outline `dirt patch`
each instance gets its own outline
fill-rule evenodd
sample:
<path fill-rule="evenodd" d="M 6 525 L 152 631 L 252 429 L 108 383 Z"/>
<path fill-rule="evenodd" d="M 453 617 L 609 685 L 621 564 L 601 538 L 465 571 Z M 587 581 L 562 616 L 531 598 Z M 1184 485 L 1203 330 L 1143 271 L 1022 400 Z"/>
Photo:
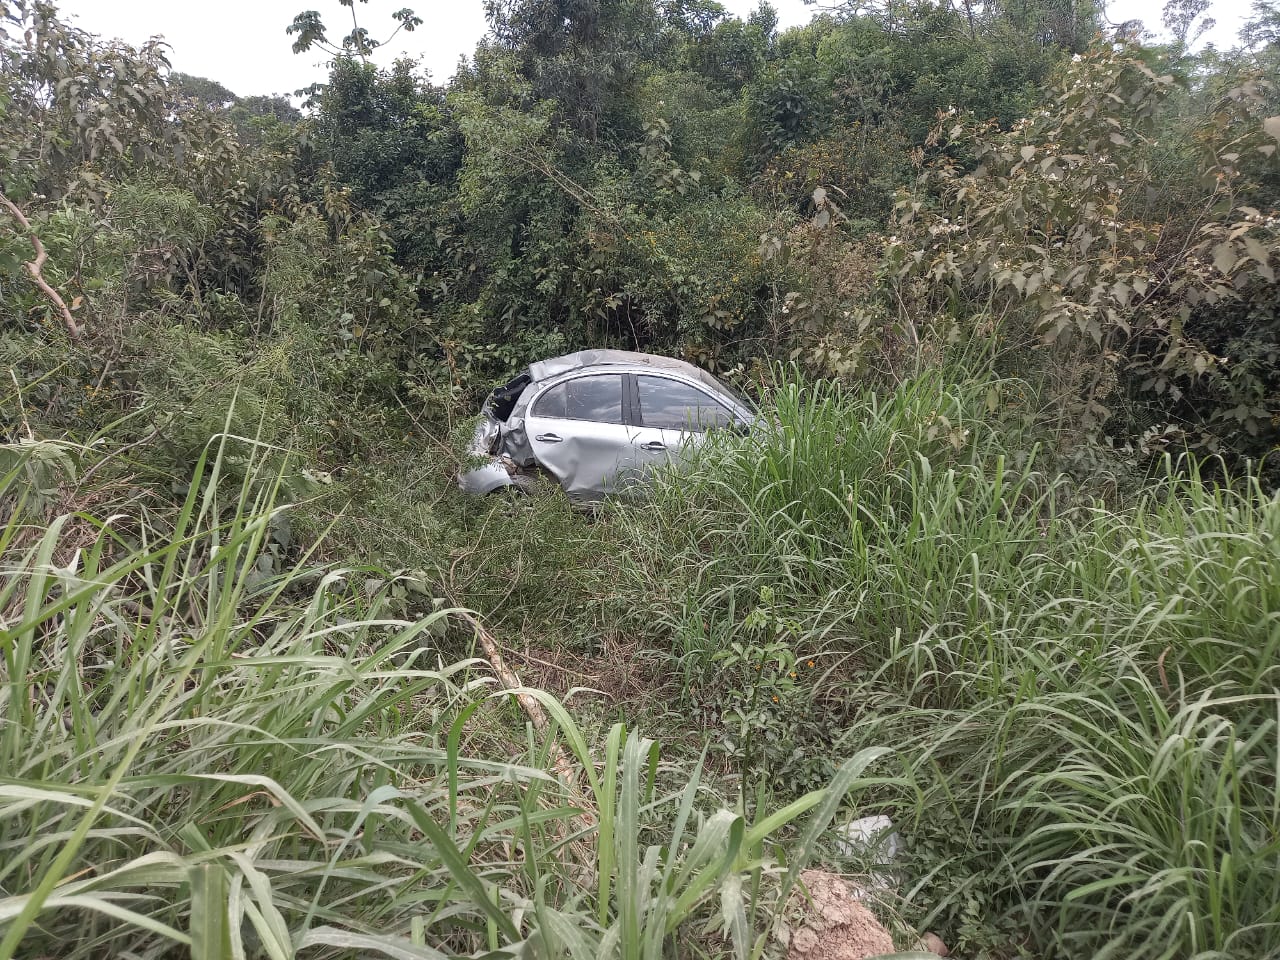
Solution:
<path fill-rule="evenodd" d="M 809 870 L 801 872 L 801 881 L 808 891 L 809 898 L 800 890 L 795 893 L 789 906 L 788 917 L 797 918 L 787 929 L 787 960 L 862 960 L 895 951 L 894 943 L 888 931 L 868 908 L 857 899 L 849 885 L 838 875 L 819 870 Z"/>
<path fill-rule="evenodd" d="M 545 690 L 561 698 L 574 688 L 589 688 L 600 693 L 581 692 L 578 698 L 602 700 L 615 708 L 634 701 L 647 703 L 665 680 L 651 658 L 645 657 L 638 643 L 619 637 L 606 637 L 589 656 L 562 648 L 557 649 L 525 642 L 506 651 L 508 659 L 526 685 Z"/>

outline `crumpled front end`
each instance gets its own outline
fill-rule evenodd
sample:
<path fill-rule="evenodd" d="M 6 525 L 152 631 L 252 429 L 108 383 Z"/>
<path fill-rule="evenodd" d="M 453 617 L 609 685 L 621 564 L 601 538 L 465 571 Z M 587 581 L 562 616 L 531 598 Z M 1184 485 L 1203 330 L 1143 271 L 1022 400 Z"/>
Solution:
<path fill-rule="evenodd" d="M 461 472 L 458 485 L 467 493 L 483 495 L 506 486 L 524 486 L 521 470 L 536 464 L 524 430 L 523 416 L 511 415 L 518 408 L 520 396 L 530 381 L 527 372 L 494 392 L 484 401 L 469 450 L 472 459 L 484 462 Z"/>
<path fill-rule="evenodd" d="M 472 458 L 488 461 L 461 472 L 458 481 L 461 489 L 470 494 L 483 495 L 512 484 L 511 472 L 501 458 L 495 455 L 500 435 L 500 424 L 490 416 L 487 406 L 477 424 L 469 452 Z"/>

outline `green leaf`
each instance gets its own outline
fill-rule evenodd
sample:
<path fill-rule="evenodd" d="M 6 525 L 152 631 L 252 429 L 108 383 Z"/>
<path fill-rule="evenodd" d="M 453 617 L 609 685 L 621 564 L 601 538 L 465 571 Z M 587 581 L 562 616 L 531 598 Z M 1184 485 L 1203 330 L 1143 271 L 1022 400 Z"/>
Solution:
<path fill-rule="evenodd" d="M 324 946 L 336 948 L 343 951 L 356 951 L 361 957 L 375 954 L 399 960 L 446 960 L 446 955 L 432 948 L 415 944 L 409 940 L 393 936 L 362 934 L 330 926 L 321 926 L 308 931 L 301 939 L 298 945 L 299 952 L 310 946 Z"/>
<path fill-rule="evenodd" d="M 429 813 L 416 804 L 409 804 L 408 810 L 414 822 L 433 846 L 454 880 L 469 894 L 474 905 L 479 908 L 510 942 L 514 943 L 520 939 L 519 934 L 506 912 L 493 902 L 483 881 L 474 871 L 452 840 L 432 818 Z"/>
<path fill-rule="evenodd" d="M 228 960 L 231 956 L 231 943 L 227 911 L 227 877 L 224 868 L 218 864 L 199 864 L 190 869 L 191 901 L 191 911 L 189 924 L 192 960 Z"/>
<path fill-rule="evenodd" d="M 451 726 L 447 738 L 447 766 L 449 809 L 449 831 L 451 835 L 456 834 L 457 820 L 458 778 L 458 764 L 461 736 L 463 728 L 472 715 L 479 709 L 480 704 L 474 701 L 462 710 Z"/>
<path fill-rule="evenodd" d="M 1236 255 L 1231 243 L 1220 243 L 1214 249 L 1213 257 L 1215 266 L 1223 275 L 1230 276 L 1236 264 Z"/>
<path fill-rule="evenodd" d="M 785 902 L 787 896 L 799 875 L 811 859 L 820 836 L 828 827 L 849 790 L 863 782 L 862 775 L 866 768 L 879 759 L 893 752 L 889 747 L 869 747 L 861 750 L 846 761 L 836 773 L 828 787 L 821 791 L 821 801 L 801 836 L 799 842 L 791 851 L 792 860 L 779 894 L 779 903 Z"/>
<path fill-rule="evenodd" d="M 1264 268 L 1269 266 L 1270 256 L 1269 252 L 1263 244 L 1257 239 L 1251 236 L 1245 236 L 1243 240 L 1245 248 L 1248 254 L 1259 266 Z"/>

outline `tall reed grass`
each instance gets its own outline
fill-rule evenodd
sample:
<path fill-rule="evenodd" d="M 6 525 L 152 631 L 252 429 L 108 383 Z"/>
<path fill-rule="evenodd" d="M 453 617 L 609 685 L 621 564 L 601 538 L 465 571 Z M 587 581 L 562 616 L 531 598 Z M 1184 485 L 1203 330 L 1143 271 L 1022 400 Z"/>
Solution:
<path fill-rule="evenodd" d="M 828 384 L 784 385 L 776 393 L 777 416 L 748 440 L 722 439 L 687 474 L 660 483 L 656 508 L 618 514 L 627 558 L 619 609 L 637 631 L 677 640 L 672 658 L 693 700 L 717 683 L 715 654 L 735 638 L 766 587 L 785 609 L 797 655 L 842 664 L 843 684 L 816 701 L 845 749 L 891 742 L 904 758 L 903 774 L 925 790 L 924 796 L 880 794 L 908 834 L 912 876 L 902 894 L 920 924 L 940 924 L 960 947 L 1027 950 L 1047 956 L 1153 958 L 1280 957 L 1280 500 L 1247 477 L 1231 488 L 1204 480 L 1193 466 L 1153 482 L 1130 503 L 1109 503 L 1086 497 L 1075 482 L 1050 470 L 1006 406 L 1018 384 L 952 384 L 930 375 L 884 395 L 848 393 Z"/>
<path fill-rule="evenodd" d="M 441 638 L 452 614 L 429 603 L 407 609 L 393 579 L 377 571 L 321 569 L 302 554 L 271 549 L 283 512 L 280 475 L 264 474 L 257 446 L 225 438 L 196 467 L 184 501 L 171 510 L 114 514 L 62 513 L 46 525 L 32 521 L 32 457 L 55 462 L 38 443 L 0 449 L 0 502 L 8 512 L 0 536 L 0 956 L 241 958 L 348 957 L 659 957 L 681 940 L 709 938 L 740 959 L 761 954 L 774 911 L 849 789 L 870 784 L 863 771 L 884 752 L 875 747 L 849 759 L 831 785 L 753 821 L 717 802 L 696 763 L 681 768 L 661 761 L 656 744 L 617 724 L 599 738 L 580 727 L 560 702 L 533 690 L 554 721 L 547 737 L 533 734 L 478 660 L 449 662 Z M 241 482 L 228 482 L 221 467 L 234 446 Z M 793 840 L 785 868 L 772 853 L 783 833 Z M 556 769 L 556 742 L 566 747 L 569 770 Z"/>

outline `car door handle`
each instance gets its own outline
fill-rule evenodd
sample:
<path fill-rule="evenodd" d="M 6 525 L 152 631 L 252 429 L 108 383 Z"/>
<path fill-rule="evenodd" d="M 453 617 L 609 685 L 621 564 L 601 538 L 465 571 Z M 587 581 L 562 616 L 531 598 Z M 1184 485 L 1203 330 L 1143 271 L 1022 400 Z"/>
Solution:
<path fill-rule="evenodd" d="M 666 450 L 666 445 L 660 441 L 655 440 L 639 444 L 638 447 L 643 450 L 655 452 Z"/>
<path fill-rule="evenodd" d="M 562 438 L 558 435 L 553 433 L 543 433 L 535 436 L 535 440 L 542 442 L 553 443 L 557 443 L 562 442 Z"/>

